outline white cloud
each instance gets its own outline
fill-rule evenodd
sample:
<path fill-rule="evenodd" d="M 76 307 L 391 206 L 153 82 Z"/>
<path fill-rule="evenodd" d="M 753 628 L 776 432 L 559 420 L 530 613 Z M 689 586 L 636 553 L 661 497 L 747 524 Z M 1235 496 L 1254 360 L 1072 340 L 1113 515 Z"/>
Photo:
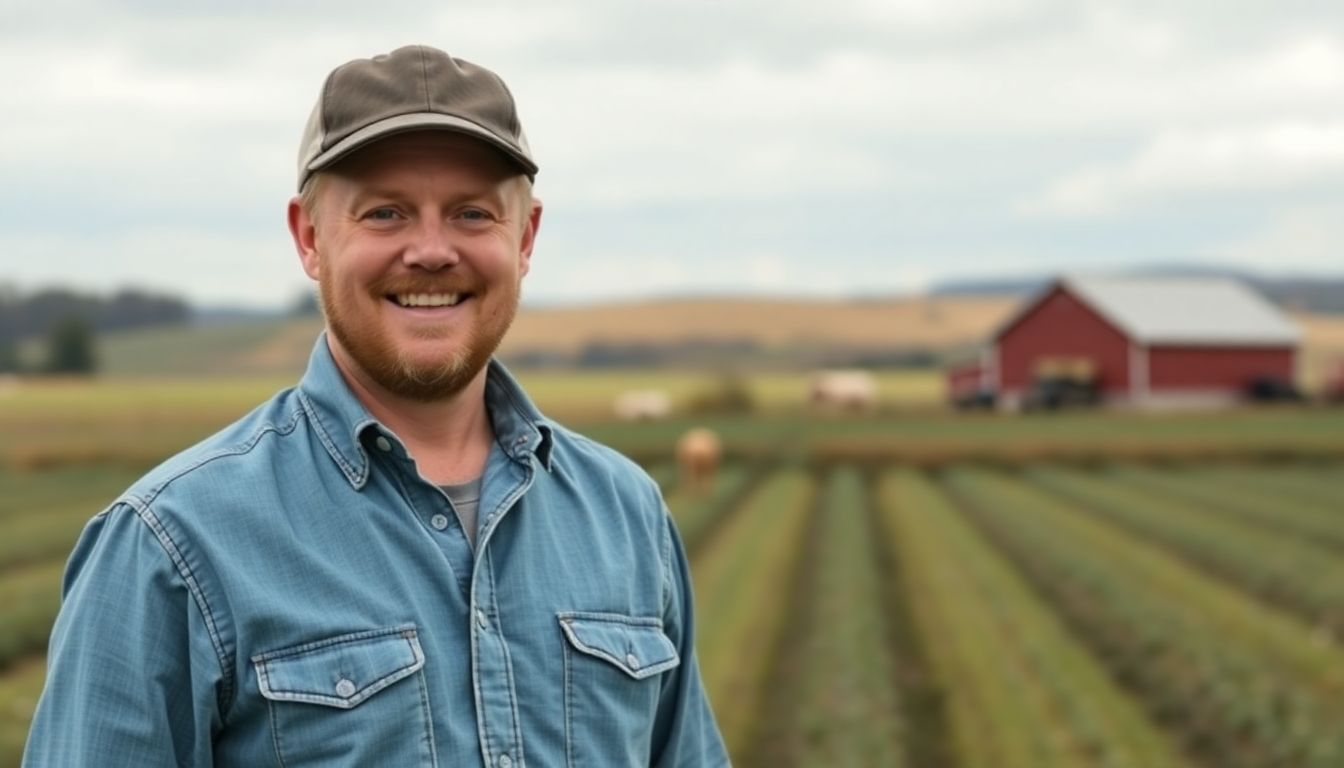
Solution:
<path fill-rule="evenodd" d="M 1261 192 L 1344 178 L 1344 120 L 1328 122 L 1287 121 L 1260 125 L 1204 130 L 1174 130 L 1159 134 L 1123 164 L 1085 169 L 1054 181 L 1044 192 L 1023 202 L 1020 209 L 1025 213 L 1072 216 L 1114 213 L 1131 206 L 1142 206 L 1203 193 Z"/>
<path fill-rule="evenodd" d="M 1308 95 L 1337 95 L 1339 88 L 1344 86 L 1344 44 L 1339 39 L 1317 32 L 1312 32 L 1275 47 L 1257 59 L 1254 65 L 1245 72 L 1246 80 L 1259 90 Z"/>
<path fill-rule="evenodd" d="M 1019 17 L 1031 11 L 1051 5 L 1043 0 L 861 0 L 851 8 L 856 17 L 863 21 L 906 27 L 912 26 L 924 30 L 954 30 L 976 27 Z"/>
<path fill-rule="evenodd" d="M 1273 272 L 1312 271 L 1337 273 L 1344 262 L 1344 199 L 1336 199 L 1330 202 L 1290 207 L 1276 214 L 1260 231 L 1244 239 L 1220 242 L 1211 247 L 1205 256 L 1220 261 Z"/>
<path fill-rule="evenodd" d="M 1192 203 L 1245 227 L 1310 234 L 1325 253 L 1339 230 L 1293 222 L 1292 204 L 1324 194 L 1343 177 L 1344 4 L 1245 4 L 1236 11 L 1192 0 L 840 0 L 826 5 L 788 1 L 576 0 L 465 6 L 413 1 L 381 15 L 349 0 L 329 0 L 319 18 L 302 2 L 190 4 L 56 0 L 24 7 L 0 31 L 0 69 L 23 74 L 0 91 L 0 279 L 177 286 L 197 297 L 284 300 L 302 279 L 290 259 L 281 210 L 291 190 L 297 139 L 323 76 L 336 63 L 410 42 L 427 42 L 497 69 L 513 88 L 542 169 L 538 189 L 549 208 L 528 295 L 569 298 L 741 289 L 839 293 L 922 286 L 962 269 L 1045 266 L 1062 251 L 1115 254 L 1151 261 L 1172 252 L 1228 253 L 1228 232 L 1212 228 L 1203 241 L 1162 242 Z M 1079 216 L 1115 212 L 1101 227 Z"/>

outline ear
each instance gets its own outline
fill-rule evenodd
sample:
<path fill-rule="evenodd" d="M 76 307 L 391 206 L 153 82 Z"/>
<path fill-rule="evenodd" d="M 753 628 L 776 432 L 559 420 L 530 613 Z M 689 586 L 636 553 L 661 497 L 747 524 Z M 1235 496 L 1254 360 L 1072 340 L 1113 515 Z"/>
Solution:
<path fill-rule="evenodd" d="M 300 202 L 300 198 L 296 196 L 289 201 L 287 212 L 288 227 L 305 273 L 313 280 L 318 280 L 320 275 L 320 260 L 316 245 L 316 228 L 314 222 Z"/>
<path fill-rule="evenodd" d="M 520 242 L 520 251 L 519 276 L 521 277 L 527 274 L 530 268 L 530 262 L 536 236 L 539 229 L 543 208 L 542 203 L 539 199 L 533 198 Z"/>

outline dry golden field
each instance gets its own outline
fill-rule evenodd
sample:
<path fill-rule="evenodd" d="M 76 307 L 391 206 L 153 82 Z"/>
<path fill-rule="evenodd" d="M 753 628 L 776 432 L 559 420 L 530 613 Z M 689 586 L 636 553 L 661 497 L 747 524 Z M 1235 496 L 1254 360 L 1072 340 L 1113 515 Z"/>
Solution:
<path fill-rule="evenodd" d="M 1302 351 L 1299 360 L 1299 380 L 1303 388 L 1309 391 L 1317 391 L 1332 373 L 1339 373 L 1344 366 L 1344 316 L 1334 315 L 1316 315 L 1301 313 L 1291 316 L 1302 330 L 1303 334 Z"/>
<path fill-rule="evenodd" d="M 1017 299 L 998 297 L 934 297 L 868 301 L 764 299 L 705 299 L 663 300 L 577 307 L 532 309 L 521 312 L 505 344 L 504 352 L 538 349 L 573 352 L 592 340 L 670 342 L 682 339 L 749 339 L 764 347 L 824 344 L 866 346 L 944 348 L 976 343 L 987 335 L 1017 306 Z"/>

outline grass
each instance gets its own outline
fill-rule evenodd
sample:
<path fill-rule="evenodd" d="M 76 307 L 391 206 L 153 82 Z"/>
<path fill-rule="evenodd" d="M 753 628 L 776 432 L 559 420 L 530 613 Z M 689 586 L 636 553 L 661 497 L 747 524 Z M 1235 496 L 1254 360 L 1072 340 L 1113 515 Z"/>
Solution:
<path fill-rule="evenodd" d="M 298 376 L 321 326 L 320 321 L 308 320 L 251 322 L 202 327 L 187 325 L 176 327 L 153 328 L 103 335 L 99 340 L 98 356 L 104 373 L 112 376 L 140 378 L 153 377 L 270 375 L 287 373 Z"/>

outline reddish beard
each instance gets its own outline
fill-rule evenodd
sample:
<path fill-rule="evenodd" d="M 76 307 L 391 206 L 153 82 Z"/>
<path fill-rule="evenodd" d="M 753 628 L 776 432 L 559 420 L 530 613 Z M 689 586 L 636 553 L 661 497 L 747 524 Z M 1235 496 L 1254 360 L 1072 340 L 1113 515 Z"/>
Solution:
<path fill-rule="evenodd" d="M 363 323 L 343 310 L 334 286 L 325 277 L 319 281 L 321 301 L 329 330 L 360 369 L 379 386 L 397 396 L 420 402 L 434 402 L 452 398 L 464 389 L 487 364 L 516 315 L 519 299 L 518 285 L 500 298 L 499 305 L 491 312 L 484 306 L 485 295 L 459 285 L 430 281 L 382 280 L 371 291 L 376 301 L 385 301 L 388 295 L 400 293 L 471 293 L 471 301 L 480 302 L 483 311 L 466 330 L 460 347 L 445 353 L 442 359 L 427 363 L 415 361 L 395 344 L 382 329 L 372 322 Z M 424 337 L 431 338 L 449 335 L 451 328 L 427 328 Z"/>

